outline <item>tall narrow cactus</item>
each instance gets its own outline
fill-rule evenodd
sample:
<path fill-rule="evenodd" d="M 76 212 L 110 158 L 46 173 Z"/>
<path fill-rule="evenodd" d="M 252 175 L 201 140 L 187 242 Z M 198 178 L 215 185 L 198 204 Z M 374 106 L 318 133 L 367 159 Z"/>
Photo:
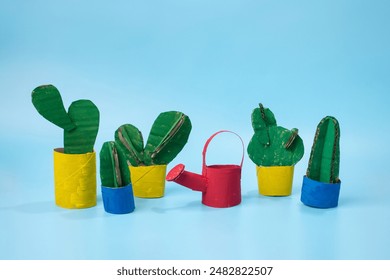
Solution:
<path fill-rule="evenodd" d="M 126 186 L 130 184 L 130 174 L 127 161 L 125 157 L 117 147 L 117 144 L 113 141 L 108 141 L 103 143 L 99 156 L 100 156 L 100 173 L 101 181 L 103 186 L 116 188 Z"/>
<path fill-rule="evenodd" d="M 340 146 L 339 148 L 340 131 L 339 124 L 336 118 L 328 116 L 322 119 L 318 125 L 316 131 L 310 156 L 307 172 L 307 177 L 314 180 L 326 183 L 335 183 L 339 182 Z"/>
<path fill-rule="evenodd" d="M 304 151 L 303 141 L 298 134 L 298 129 L 295 128 L 291 130 L 278 126 L 274 115 L 270 109 L 266 108 L 260 103 L 258 108 L 255 108 L 252 114 L 252 125 L 255 133 L 248 145 L 247 151 L 250 158 L 257 166 L 289 166 L 294 165 L 303 157 Z"/>
<path fill-rule="evenodd" d="M 144 146 L 142 134 L 137 128 L 130 124 L 126 124 L 119 127 L 115 134 L 115 140 L 119 147 L 123 152 L 132 166 L 139 166 L 162 165 L 167 164 L 173 160 L 183 148 L 187 142 L 192 128 L 191 122 L 188 116 L 180 112 L 174 111 L 162 112 L 153 123 L 146 145 Z"/>
<path fill-rule="evenodd" d="M 34 89 L 32 93 L 32 102 L 36 109 L 43 117 L 59 127 L 64 129 L 64 153 L 69 154 L 81 154 L 93 151 L 93 147 L 95 143 L 99 126 L 99 113 L 98 109 L 92 101 L 88 100 L 80 100 L 74 101 L 66 112 L 61 96 L 57 88 L 52 85 L 43 85 Z"/>

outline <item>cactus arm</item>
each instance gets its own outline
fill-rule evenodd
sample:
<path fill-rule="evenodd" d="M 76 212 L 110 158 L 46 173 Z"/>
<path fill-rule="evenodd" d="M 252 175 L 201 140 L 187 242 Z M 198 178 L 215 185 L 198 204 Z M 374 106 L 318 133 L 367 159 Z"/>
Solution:
<path fill-rule="evenodd" d="M 76 128 L 76 126 L 68 115 L 66 111 L 60 94 L 57 88 L 52 85 L 43 85 L 34 89 L 32 93 L 32 102 L 34 106 L 41 115 L 46 119 L 56 125 L 62 128 L 66 131 L 70 131 Z"/>
<path fill-rule="evenodd" d="M 121 186 L 126 186 L 130 184 L 131 183 L 131 179 L 129 167 L 130 163 L 123 151 L 119 148 L 118 144 L 115 141 L 115 145 L 118 157 L 119 162 L 119 166 L 121 178 Z"/>
<path fill-rule="evenodd" d="M 289 130 L 283 127 L 277 126 L 270 129 L 271 139 L 272 146 L 268 148 L 266 152 L 273 163 L 272 165 L 283 166 L 287 166 L 296 165 L 303 156 L 304 152 L 304 148 L 303 141 L 299 135 L 297 129 Z"/>
<path fill-rule="evenodd" d="M 103 143 L 103 144 L 99 154 L 100 160 L 100 176 L 102 185 L 108 187 L 119 187 L 118 178 L 118 169 L 117 167 L 118 165 L 114 158 L 115 142 L 111 141 Z"/>
<path fill-rule="evenodd" d="M 296 132 L 292 131 L 293 135 L 291 136 L 293 140 L 291 142 L 291 137 L 290 140 L 287 144 L 289 144 L 289 146 L 285 148 L 290 154 L 290 156 L 287 162 L 281 164 L 284 165 L 296 165 L 302 158 L 304 154 L 304 144 L 302 139 L 298 134 L 298 130 L 294 131 Z"/>
<path fill-rule="evenodd" d="M 336 183 L 339 179 L 339 166 L 340 156 L 339 143 L 340 133 L 339 124 L 336 118 L 328 116 L 321 120 L 317 127 L 317 128 L 310 156 L 307 172 L 307 176 L 312 179 L 322 182 L 331 183 Z"/>
<path fill-rule="evenodd" d="M 276 120 L 271 110 L 267 108 L 264 108 L 262 104 L 260 103 L 258 108 L 257 108 L 253 110 L 251 119 L 252 121 L 252 126 L 255 132 L 256 137 L 257 137 L 259 142 L 263 144 L 269 145 L 270 141 L 269 131 L 269 127 L 276 126 Z"/>
<path fill-rule="evenodd" d="M 191 122 L 188 116 L 180 112 L 174 111 L 168 111 L 160 114 L 155 121 L 152 126 L 145 149 L 145 162 L 147 165 L 162 164 L 167 164 L 173 160 L 183 148 L 187 142 L 192 128 Z"/>
<path fill-rule="evenodd" d="M 258 108 L 253 111 L 252 116 L 252 125 L 254 129 L 256 138 L 257 138 L 258 142 L 267 145 L 269 145 L 270 142 L 268 128 L 262 113 L 260 109 Z"/>
<path fill-rule="evenodd" d="M 282 141 L 284 144 L 284 148 L 289 149 L 297 138 L 298 134 L 298 130 L 297 128 L 293 128 L 292 130 L 287 133 L 286 133 L 288 137 Z"/>
<path fill-rule="evenodd" d="M 129 162 L 132 166 L 139 166 L 144 165 L 143 141 L 142 133 L 135 127 L 130 124 L 126 124 L 121 126 L 116 130 L 115 135 L 115 140 L 119 148 L 126 157 Z"/>
<path fill-rule="evenodd" d="M 170 131 L 168 132 L 157 146 L 155 150 L 151 153 L 151 158 L 154 159 L 167 145 L 172 138 L 175 137 L 175 136 L 183 125 L 186 117 L 183 113 L 175 122 Z"/>
<path fill-rule="evenodd" d="M 262 119 L 264 123 L 264 125 L 268 127 L 274 126 L 278 125 L 277 124 L 275 117 L 273 113 L 269 108 L 265 108 L 262 103 L 259 103 L 259 107 L 254 110 L 254 112 L 258 113 L 260 115 L 254 119 L 254 121 Z M 254 129 L 256 132 L 256 122 L 255 122 L 253 123 L 252 124 Z M 263 126 L 262 122 L 260 122 L 260 127 Z"/>
<path fill-rule="evenodd" d="M 255 134 L 251 139 L 248 145 L 247 150 L 248 155 L 251 160 L 258 166 L 271 166 L 272 164 L 273 163 L 267 161 L 265 156 L 263 152 L 266 148 L 267 145 L 262 143 Z"/>
<path fill-rule="evenodd" d="M 76 125 L 76 129 L 69 131 L 64 130 L 64 152 L 68 154 L 81 154 L 89 152 L 93 152 L 93 147 L 95 143 L 98 131 L 99 125 L 99 110 L 92 101 L 88 100 L 79 100 L 73 102 L 70 106 L 68 110 L 68 114 L 73 123 Z"/>

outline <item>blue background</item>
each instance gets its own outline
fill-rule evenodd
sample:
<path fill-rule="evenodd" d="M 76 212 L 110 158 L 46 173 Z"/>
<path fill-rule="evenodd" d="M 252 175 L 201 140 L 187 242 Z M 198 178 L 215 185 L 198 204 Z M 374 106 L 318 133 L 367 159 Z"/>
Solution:
<path fill-rule="evenodd" d="M 361 1 L 355 0 L 307 1 L 201 1 L 37 1 L 1 0 L 0 5 L 0 79 L 1 91 L 0 114 L 0 259 L 390 259 L 389 143 L 390 35 L 389 1 Z M 98 206 L 83 210 L 67 210 L 54 206 L 52 149 L 62 146 L 62 130 L 42 118 L 31 104 L 31 92 L 38 85 L 51 83 L 61 91 L 66 108 L 76 99 L 91 99 L 101 110 L 101 124 L 95 148 L 98 152 L 103 142 L 112 139 L 117 126 L 126 123 L 133 123 L 147 136 L 154 119 L 162 111 L 179 110 L 190 116 L 193 128 L 188 144 L 168 168 L 183 162 L 189 171 L 200 173 L 202 145 L 211 134 L 221 129 L 228 129 L 239 133 L 247 145 L 252 135 L 250 115 L 259 102 L 272 109 L 280 125 L 289 128 L 298 127 L 305 144 L 305 157 L 296 165 L 292 196 L 279 198 L 260 196 L 257 192 L 255 166 L 246 155 L 242 172 L 242 205 L 227 209 L 214 209 L 201 205 L 201 194 L 172 183 L 167 183 L 166 196 L 161 199 L 136 199 L 136 212 L 126 215 L 111 215 L 104 212 L 99 188 Z M 323 210 L 306 207 L 299 201 L 301 185 L 317 123 L 326 115 L 337 116 L 341 127 L 341 194 L 338 208 Z M 208 163 L 238 163 L 241 157 L 239 140 L 227 134 L 216 137 L 209 149 Z"/>

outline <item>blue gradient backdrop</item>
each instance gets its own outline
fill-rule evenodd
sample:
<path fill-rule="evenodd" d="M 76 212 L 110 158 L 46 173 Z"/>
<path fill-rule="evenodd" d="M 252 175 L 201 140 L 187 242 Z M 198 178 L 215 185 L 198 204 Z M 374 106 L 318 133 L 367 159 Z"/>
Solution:
<path fill-rule="evenodd" d="M 266 1 L 178 1 L 39 1 L 1 0 L 0 5 L 0 222 L 0 259 L 390 259 L 389 111 L 390 35 L 390 1 L 331 0 L 327 1 Z M 245 154 L 242 181 L 243 204 L 229 209 L 214 209 L 201 205 L 201 194 L 167 182 L 166 197 L 156 200 L 136 199 L 135 213 L 121 216 L 104 213 L 99 187 L 98 205 L 90 209 L 71 211 L 54 206 L 52 149 L 62 145 L 62 131 L 42 118 L 32 106 L 30 94 L 35 87 L 47 83 L 55 84 L 61 92 L 66 106 L 76 99 L 92 99 L 101 111 L 101 124 L 96 145 L 98 151 L 103 142 L 112 139 L 115 128 L 124 123 L 133 123 L 147 136 L 153 121 L 160 112 L 168 110 L 181 110 L 191 117 L 193 128 L 189 142 L 182 152 L 167 168 L 183 162 L 191 172 L 201 172 L 201 150 L 208 136 L 221 129 L 229 129 L 239 133 L 247 145 L 252 135 L 250 115 L 259 102 L 272 109 L 280 125 L 290 128 L 298 127 L 305 144 L 306 153 L 295 169 L 293 195 L 281 198 L 258 196 L 254 165 Z M 326 115 L 338 117 L 341 127 L 341 194 L 338 208 L 323 210 L 309 208 L 300 203 L 300 189 L 317 123 Z M 238 163 L 241 157 L 239 142 L 234 136 L 220 135 L 212 142 L 207 163 Z"/>

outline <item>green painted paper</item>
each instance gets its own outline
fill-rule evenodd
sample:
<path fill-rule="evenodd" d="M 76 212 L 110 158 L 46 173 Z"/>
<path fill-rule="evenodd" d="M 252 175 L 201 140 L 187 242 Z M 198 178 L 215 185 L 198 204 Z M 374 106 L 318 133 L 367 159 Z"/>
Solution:
<path fill-rule="evenodd" d="M 70 131 L 76 128 L 75 124 L 71 120 L 66 111 L 60 94 L 57 88 L 52 85 L 43 85 L 34 89 L 32 93 L 32 102 L 34 106 L 41 115 L 46 119 L 56 125 L 62 128 L 66 131 Z"/>
<path fill-rule="evenodd" d="M 101 181 L 103 186 L 116 188 L 126 186 L 131 183 L 130 178 L 130 173 L 126 158 L 117 146 L 116 142 L 112 141 L 107 142 L 103 143 L 100 153 L 100 175 Z"/>
<path fill-rule="evenodd" d="M 175 158 L 187 143 L 192 126 L 189 117 L 182 113 L 175 111 L 161 113 L 153 124 L 147 142 L 145 149 L 145 161 L 146 165 L 154 165 L 167 164 Z"/>
<path fill-rule="evenodd" d="M 189 117 L 180 112 L 174 111 L 162 112 L 156 119 L 153 124 L 146 145 L 144 146 L 142 134 L 136 127 L 130 124 L 126 124 L 119 127 L 115 134 L 115 140 L 118 147 L 125 156 L 127 161 L 133 166 L 165 165 L 172 161 L 184 147 L 188 140 L 192 126 Z"/>
<path fill-rule="evenodd" d="M 68 110 L 68 114 L 73 123 L 76 125 L 76 129 L 69 131 L 64 131 L 64 152 L 70 154 L 80 154 L 89 152 L 93 152 L 93 148 L 97 136 L 99 125 L 99 111 L 92 101 L 88 100 L 79 100 L 73 102 L 70 106 Z"/>
<path fill-rule="evenodd" d="M 289 166 L 294 165 L 303 157 L 304 151 L 304 145 L 302 140 L 298 134 L 298 129 L 289 130 L 283 127 L 277 125 L 274 115 L 270 109 L 264 108 L 262 104 L 259 104 L 259 107 L 254 109 L 251 116 L 252 126 L 255 132 L 248 145 L 247 150 L 249 158 L 258 166 Z"/>
<path fill-rule="evenodd" d="M 51 122 L 64 129 L 64 153 L 69 154 L 82 154 L 92 152 L 98 131 L 99 123 L 99 111 L 95 105 L 89 100 L 79 100 L 72 103 L 67 112 L 66 111 L 60 94 L 57 88 L 52 85 L 43 85 L 34 89 L 32 93 L 32 103 L 39 113 L 45 118 Z"/>
<path fill-rule="evenodd" d="M 288 149 L 284 148 L 285 140 L 290 138 L 292 131 L 279 126 L 269 127 L 270 141 L 270 145 L 260 143 L 254 135 L 248 145 L 248 154 L 250 158 L 256 165 L 261 166 L 288 166 L 295 165 L 303 156 L 304 152 L 302 139 L 298 136 L 296 137 L 294 141 Z"/>
<path fill-rule="evenodd" d="M 340 130 L 338 120 L 331 116 L 327 116 L 321 120 L 317 127 L 317 128 L 310 156 L 307 172 L 308 177 L 314 180 L 327 183 L 337 183 L 339 179 L 340 151 L 339 143 L 340 135 Z"/>
<path fill-rule="evenodd" d="M 130 124 L 124 124 L 117 129 L 115 133 L 115 140 L 119 148 L 129 161 L 132 166 L 137 166 L 144 165 L 144 156 L 143 137 L 141 132 L 134 126 Z"/>
<path fill-rule="evenodd" d="M 99 154 L 100 162 L 100 175 L 102 186 L 109 187 L 119 187 L 119 186 L 115 169 L 115 164 L 113 156 L 113 149 L 115 149 L 115 142 L 111 141 L 107 142 L 104 142 L 101 149 Z"/>

